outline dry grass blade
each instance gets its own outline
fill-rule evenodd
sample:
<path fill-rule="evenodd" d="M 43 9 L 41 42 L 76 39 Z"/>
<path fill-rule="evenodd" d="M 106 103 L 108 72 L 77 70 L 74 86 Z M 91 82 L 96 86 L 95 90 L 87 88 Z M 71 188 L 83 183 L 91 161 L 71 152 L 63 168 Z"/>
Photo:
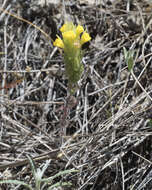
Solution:
<path fill-rule="evenodd" d="M 39 4 L 39 0 L 23 1 L 18 0 L 9 2 L 5 0 L 1 2 L 0 29 L 0 52 L 5 53 L 0 55 L 1 62 L 0 67 L 0 171 L 0 180 L 20 180 L 32 185 L 33 181 L 26 157 L 27 153 L 35 162 L 38 169 L 48 159 L 50 163 L 44 175 L 48 178 L 60 172 L 74 168 L 80 171 L 75 174 L 67 174 L 63 177 L 59 176 L 56 180 L 56 184 L 68 182 L 73 185 L 70 189 L 85 190 L 103 189 L 107 190 L 114 189 L 118 190 L 143 189 L 147 190 L 152 189 L 151 177 L 152 131 L 152 44 L 151 25 L 152 21 L 151 14 L 152 7 L 145 0 L 121 1 L 92 1 L 92 5 L 87 1 L 65 1 L 55 4 L 50 4 L 48 0 L 43 7 Z M 64 20 L 68 15 L 75 24 L 82 24 L 91 36 L 92 41 L 84 46 L 85 52 L 83 59 L 84 72 L 78 84 L 78 90 L 73 96 L 73 102 L 66 105 L 68 94 L 67 79 L 64 73 L 65 69 L 63 62 L 62 52 L 52 46 L 52 41 L 60 34 L 58 29 L 63 25 Z M 123 51 L 123 46 L 128 51 L 134 51 L 136 56 L 133 56 L 134 66 L 129 73 Z M 18 190 L 22 187 L 12 185 L 0 186 L 1 189 L 14 189 Z M 6 176 L 7 170 L 11 174 Z"/>

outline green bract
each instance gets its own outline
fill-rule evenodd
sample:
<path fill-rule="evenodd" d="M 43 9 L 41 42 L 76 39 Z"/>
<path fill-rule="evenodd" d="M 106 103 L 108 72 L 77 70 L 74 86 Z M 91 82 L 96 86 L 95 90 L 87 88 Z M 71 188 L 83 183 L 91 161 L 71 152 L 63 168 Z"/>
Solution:
<path fill-rule="evenodd" d="M 57 38 L 54 42 L 54 46 L 61 48 L 64 50 L 64 60 L 65 64 L 66 76 L 68 77 L 69 87 L 72 93 L 73 93 L 73 89 L 75 85 L 79 80 L 83 71 L 83 66 L 81 62 L 82 58 L 82 50 L 81 48 L 83 44 L 91 40 L 91 38 L 90 36 L 84 29 L 81 25 L 76 26 L 71 22 L 66 22 L 60 29 L 60 30 L 62 34 L 62 40 L 58 35 Z"/>

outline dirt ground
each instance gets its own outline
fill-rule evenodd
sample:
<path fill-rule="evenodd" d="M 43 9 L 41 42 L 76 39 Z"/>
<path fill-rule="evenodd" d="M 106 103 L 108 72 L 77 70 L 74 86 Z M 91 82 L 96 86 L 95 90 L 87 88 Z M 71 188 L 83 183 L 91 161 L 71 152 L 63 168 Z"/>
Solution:
<path fill-rule="evenodd" d="M 152 190 L 152 62 L 152 2 L 144 0 L 94 0 L 90 1 L 84 0 L 43 1 L 33 0 L 1 0 L 0 13 L 0 100 L 0 180 L 9 179 L 20 180 L 33 185 L 33 179 L 27 156 L 28 155 L 34 160 L 37 168 L 50 159 L 50 163 L 43 177 L 49 177 L 68 169 L 75 169 L 79 171 L 56 178 L 52 183 L 69 181 L 73 186 L 53 188 L 59 190 L 131 190 Z M 76 102 L 75 106 L 67 107 L 68 96 L 67 81 L 64 67 L 62 51 L 52 45 L 57 35 L 61 36 L 59 29 L 67 19 L 77 24 L 81 23 L 93 39 L 83 46 L 84 56 L 82 60 L 85 69 L 73 98 Z M 134 63 L 131 73 L 128 69 L 124 55 L 123 47 L 134 52 Z M 19 190 L 25 189 L 22 185 L 2 184 L 0 190 L 14 189 Z"/>

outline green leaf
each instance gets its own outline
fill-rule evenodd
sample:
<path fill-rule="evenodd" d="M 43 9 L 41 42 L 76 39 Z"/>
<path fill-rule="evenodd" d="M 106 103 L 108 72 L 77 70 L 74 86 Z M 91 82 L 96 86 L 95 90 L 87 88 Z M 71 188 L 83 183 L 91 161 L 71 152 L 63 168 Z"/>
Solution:
<path fill-rule="evenodd" d="M 32 158 L 29 155 L 26 155 L 28 159 L 32 170 L 32 173 L 35 179 L 36 178 L 36 167 Z M 35 180 L 36 180 L 36 179 Z"/>
<path fill-rule="evenodd" d="M 50 177 L 46 179 L 42 179 L 41 181 L 48 183 L 54 179 L 60 176 L 68 174 L 75 172 L 78 172 L 80 170 L 76 170 L 70 169 L 72 170 L 68 170 L 62 171 L 53 176 Z"/>
<path fill-rule="evenodd" d="M 69 186 L 73 185 L 69 182 L 61 182 L 63 183 L 59 182 L 49 187 L 48 190 L 52 190 L 53 188 L 58 187 Z"/>
<path fill-rule="evenodd" d="M 127 59 L 128 55 L 128 53 L 125 47 L 123 47 L 124 54 L 125 60 Z"/>
<path fill-rule="evenodd" d="M 134 61 L 134 57 L 133 59 L 134 53 L 134 51 L 132 50 L 127 51 L 125 47 L 123 47 L 124 55 L 126 63 L 128 67 L 129 72 L 131 72 L 131 70 L 133 69 Z"/>
<path fill-rule="evenodd" d="M 15 180 L 2 180 L 1 182 L 0 180 L 0 184 L 11 184 L 22 185 L 31 190 L 33 190 L 33 188 L 29 185 L 21 181 Z"/>
<path fill-rule="evenodd" d="M 152 119 L 150 119 L 150 122 L 149 120 L 148 125 L 150 125 L 151 128 L 152 126 Z"/>
<path fill-rule="evenodd" d="M 133 67 L 134 61 L 133 62 L 133 57 L 129 57 L 128 62 L 128 69 L 130 73 Z"/>

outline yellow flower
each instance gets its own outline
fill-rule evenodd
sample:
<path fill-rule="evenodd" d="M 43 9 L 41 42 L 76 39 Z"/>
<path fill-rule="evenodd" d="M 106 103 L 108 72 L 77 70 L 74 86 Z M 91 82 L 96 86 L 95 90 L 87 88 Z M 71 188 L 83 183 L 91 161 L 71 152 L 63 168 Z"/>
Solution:
<path fill-rule="evenodd" d="M 84 28 L 80 25 L 79 24 L 76 28 L 76 35 L 79 36 L 83 31 L 84 33 Z"/>
<path fill-rule="evenodd" d="M 58 35 L 57 38 L 54 42 L 53 45 L 60 48 L 64 48 L 64 44 L 60 37 Z"/>
<path fill-rule="evenodd" d="M 77 84 L 78 80 L 79 81 L 84 70 L 84 67 L 82 63 L 82 55 L 83 57 L 82 46 L 83 44 L 91 40 L 91 38 L 89 34 L 84 30 L 83 26 L 79 25 L 75 25 L 71 22 L 66 22 L 60 29 L 61 34 L 62 32 L 62 40 L 58 35 L 57 38 L 54 42 L 53 45 L 63 49 L 63 53 L 65 66 L 65 71 L 66 75 L 68 78 L 68 86 L 71 94 L 74 94 L 76 90 Z"/>
<path fill-rule="evenodd" d="M 60 29 L 60 30 L 62 33 L 66 31 L 67 25 L 67 23 L 63 25 Z"/>
<path fill-rule="evenodd" d="M 72 22 L 68 22 L 64 24 L 60 29 L 61 32 L 63 33 L 68 31 L 73 30 L 76 28 L 74 24 Z"/>
<path fill-rule="evenodd" d="M 71 31 L 67 31 L 61 34 L 63 35 L 63 40 L 66 41 L 66 40 L 69 41 L 74 41 L 76 39 L 76 35 L 74 31 L 70 30 Z"/>
<path fill-rule="evenodd" d="M 91 40 L 91 39 L 90 35 L 86 32 L 84 32 L 81 37 L 80 44 L 81 42 L 81 46 L 82 45 L 87 42 Z"/>

